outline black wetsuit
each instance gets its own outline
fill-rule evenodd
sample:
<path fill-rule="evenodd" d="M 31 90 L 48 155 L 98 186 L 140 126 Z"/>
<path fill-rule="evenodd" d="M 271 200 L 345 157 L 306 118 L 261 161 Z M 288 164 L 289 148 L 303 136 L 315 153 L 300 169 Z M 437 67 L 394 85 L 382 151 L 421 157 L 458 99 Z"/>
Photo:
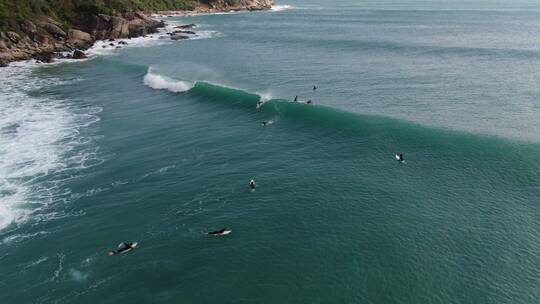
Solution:
<path fill-rule="evenodd" d="M 298 97 L 297 95 L 294 99 L 294 102 L 297 102 L 298 101 Z"/>
<path fill-rule="evenodd" d="M 215 231 L 209 232 L 208 235 L 219 235 L 223 234 L 226 230 L 225 228 L 217 231 Z"/>

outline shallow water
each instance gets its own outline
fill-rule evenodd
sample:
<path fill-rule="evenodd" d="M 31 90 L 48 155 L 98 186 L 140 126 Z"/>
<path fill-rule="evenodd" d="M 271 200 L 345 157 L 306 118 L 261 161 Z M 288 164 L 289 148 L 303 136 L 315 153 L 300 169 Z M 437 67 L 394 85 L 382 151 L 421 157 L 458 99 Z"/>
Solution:
<path fill-rule="evenodd" d="M 540 221 L 538 203 L 540 196 L 540 117 L 536 108 L 539 55 L 538 40 L 540 5 L 532 2 L 474 2 L 396 1 L 372 2 L 290 1 L 284 10 L 172 18 L 169 23 L 196 23 L 204 38 L 179 42 L 151 39 L 146 44 L 113 51 L 96 51 L 92 60 L 34 68 L 22 65 L 0 70 L 0 242 L 0 303 L 110 303 L 121 301 L 147 303 L 537 303 L 540 296 Z M 122 256 L 106 256 L 121 241 L 139 241 L 140 248 Z M 233 233 L 224 238 L 207 237 L 205 232 L 228 227 Z M 301 102 L 312 98 L 314 105 L 291 102 L 297 94 Z M 405 164 L 394 161 L 395 153 L 405 154 Z M 259 186 L 252 192 L 247 185 L 253 177 Z"/>

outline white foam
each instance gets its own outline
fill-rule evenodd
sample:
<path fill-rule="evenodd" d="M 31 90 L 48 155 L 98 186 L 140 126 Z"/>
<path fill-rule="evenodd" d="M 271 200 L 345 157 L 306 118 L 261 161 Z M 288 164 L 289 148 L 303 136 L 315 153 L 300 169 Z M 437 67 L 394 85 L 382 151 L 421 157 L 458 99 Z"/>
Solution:
<path fill-rule="evenodd" d="M 33 67 L 38 66 L 32 61 L 12 63 L 9 67 L 0 69 L 0 137 L 0 231 L 13 223 L 21 223 L 27 220 L 31 214 L 39 210 L 43 211 L 48 206 L 62 199 L 68 190 L 62 188 L 61 183 L 67 178 L 56 175 L 69 175 L 70 170 L 76 170 L 84 165 L 83 160 L 88 163 L 96 157 L 95 152 L 84 148 L 91 140 L 82 135 L 81 131 L 99 119 L 94 113 L 100 111 L 94 108 L 81 109 L 67 101 L 29 95 L 31 91 L 56 85 L 60 80 L 46 77 L 34 77 L 32 73 Z"/>
<path fill-rule="evenodd" d="M 70 274 L 75 281 L 80 281 L 78 282 L 84 281 L 89 277 L 89 273 L 84 273 L 81 271 L 74 268 L 71 268 L 69 271 Z"/>
<path fill-rule="evenodd" d="M 222 37 L 226 36 L 222 33 L 218 31 L 204 30 L 200 30 L 202 31 L 197 31 L 195 35 L 191 37 L 188 41 L 191 40 L 204 39 L 208 39 Z"/>
<path fill-rule="evenodd" d="M 281 11 L 293 9 L 294 7 L 290 5 L 273 5 L 271 8 L 272 11 Z"/>
<path fill-rule="evenodd" d="M 176 80 L 165 76 L 153 73 L 150 68 L 144 78 L 144 84 L 154 89 L 165 89 L 177 93 L 181 92 L 185 92 L 193 88 L 194 84 L 189 82 Z"/>

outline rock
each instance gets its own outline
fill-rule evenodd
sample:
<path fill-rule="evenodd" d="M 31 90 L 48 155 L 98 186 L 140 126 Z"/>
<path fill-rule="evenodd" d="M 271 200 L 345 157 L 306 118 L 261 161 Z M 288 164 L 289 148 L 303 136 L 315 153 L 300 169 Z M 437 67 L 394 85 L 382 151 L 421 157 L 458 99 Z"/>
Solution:
<path fill-rule="evenodd" d="M 67 34 L 58 26 L 52 23 L 44 23 L 45 24 L 42 24 L 43 29 L 44 29 L 49 33 L 57 38 L 63 38 L 67 36 Z"/>
<path fill-rule="evenodd" d="M 182 29 L 190 29 L 195 27 L 197 25 L 195 24 L 187 24 L 185 25 L 180 25 L 175 27 L 175 28 Z"/>
<path fill-rule="evenodd" d="M 114 43 L 110 43 L 109 45 L 112 46 L 114 46 Z"/>
<path fill-rule="evenodd" d="M 190 37 L 185 35 L 179 34 L 175 34 L 170 37 L 171 40 L 178 40 L 189 39 Z"/>
<path fill-rule="evenodd" d="M 118 38 L 127 37 L 130 33 L 129 29 L 129 25 L 126 19 L 119 17 L 111 17 L 110 21 L 111 25 L 110 37 L 113 38 Z"/>
<path fill-rule="evenodd" d="M 39 33 L 35 33 L 37 34 L 33 37 L 33 40 L 39 44 L 49 44 L 49 37 L 45 35 Z"/>
<path fill-rule="evenodd" d="M 34 38 L 37 33 L 37 28 L 35 24 L 30 21 L 26 20 L 24 20 L 20 25 L 21 30 L 32 39 L 34 39 Z"/>
<path fill-rule="evenodd" d="M 86 48 L 90 46 L 93 42 L 93 39 L 89 33 L 74 29 L 70 29 L 68 32 L 68 44 L 74 47 L 75 48 Z"/>
<path fill-rule="evenodd" d="M 106 48 L 108 46 L 104 45 L 103 44 L 102 48 Z"/>
<path fill-rule="evenodd" d="M 70 40 L 88 42 L 92 42 L 93 39 L 89 33 L 79 30 L 74 29 L 70 29 L 68 32 L 68 39 Z"/>
<path fill-rule="evenodd" d="M 139 19 L 145 20 L 146 21 L 151 22 L 154 20 L 149 17 L 139 12 L 135 12 L 135 17 Z"/>
<path fill-rule="evenodd" d="M 116 40 L 113 38 L 108 39 L 109 42 L 112 42 Z"/>
<path fill-rule="evenodd" d="M 14 43 L 18 43 L 21 39 L 21 38 L 17 33 L 9 31 L 9 32 L 6 33 L 7 38 L 13 42 Z"/>
<path fill-rule="evenodd" d="M 128 43 L 124 41 L 119 41 L 118 44 L 123 45 L 127 45 Z"/>
<path fill-rule="evenodd" d="M 88 58 L 86 54 L 83 52 L 79 50 L 75 50 L 73 53 L 72 58 L 75 59 L 84 59 Z"/>
<path fill-rule="evenodd" d="M 0 50 L 5 49 L 7 49 L 7 47 L 6 43 L 2 40 L 0 40 Z"/>
<path fill-rule="evenodd" d="M 116 46 L 116 49 L 121 49 L 123 47 L 119 46 Z"/>
<path fill-rule="evenodd" d="M 45 51 L 46 52 L 37 53 L 32 56 L 35 59 L 39 62 L 48 63 L 52 63 L 54 60 L 54 53 Z"/>

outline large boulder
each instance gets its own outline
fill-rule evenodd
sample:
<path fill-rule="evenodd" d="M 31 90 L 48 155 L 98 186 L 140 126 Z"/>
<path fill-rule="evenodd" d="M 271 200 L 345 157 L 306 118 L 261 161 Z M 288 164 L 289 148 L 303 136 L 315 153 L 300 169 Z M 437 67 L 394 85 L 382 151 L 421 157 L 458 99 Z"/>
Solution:
<path fill-rule="evenodd" d="M 77 47 L 86 47 L 92 44 L 93 40 L 93 39 L 90 34 L 83 31 L 78 30 L 74 29 L 70 29 L 68 32 L 68 42 L 73 45 Z"/>
<path fill-rule="evenodd" d="M 174 34 L 172 35 L 171 35 L 170 39 L 173 40 L 180 40 L 189 39 L 190 37 L 186 35 L 180 34 Z"/>
<path fill-rule="evenodd" d="M 45 63 L 51 63 L 55 60 L 54 59 L 55 54 L 52 52 L 39 52 L 41 53 L 37 53 L 32 56 L 35 60 Z"/>
<path fill-rule="evenodd" d="M 43 23 L 42 26 L 46 31 L 57 38 L 63 38 L 67 36 L 67 34 L 58 26 L 52 23 Z"/>
<path fill-rule="evenodd" d="M 17 33 L 10 31 L 6 33 L 7 38 L 14 43 L 18 43 L 21 39 L 21 38 Z"/>
<path fill-rule="evenodd" d="M 175 26 L 175 28 L 182 29 L 190 29 L 195 27 L 197 25 L 195 24 L 187 24 L 183 25 Z"/>
<path fill-rule="evenodd" d="M 79 50 L 75 50 L 73 53 L 72 58 L 75 59 L 83 59 L 87 58 L 87 55 L 83 52 Z"/>
<path fill-rule="evenodd" d="M 22 31 L 32 39 L 36 36 L 37 32 L 37 28 L 35 24 L 28 20 L 24 20 L 24 21 L 20 23 L 20 27 Z"/>
<path fill-rule="evenodd" d="M 110 20 L 111 27 L 110 34 L 109 34 L 111 38 L 123 38 L 128 36 L 129 34 L 129 25 L 126 19 L 119 17 L 111 17 Z"/>

